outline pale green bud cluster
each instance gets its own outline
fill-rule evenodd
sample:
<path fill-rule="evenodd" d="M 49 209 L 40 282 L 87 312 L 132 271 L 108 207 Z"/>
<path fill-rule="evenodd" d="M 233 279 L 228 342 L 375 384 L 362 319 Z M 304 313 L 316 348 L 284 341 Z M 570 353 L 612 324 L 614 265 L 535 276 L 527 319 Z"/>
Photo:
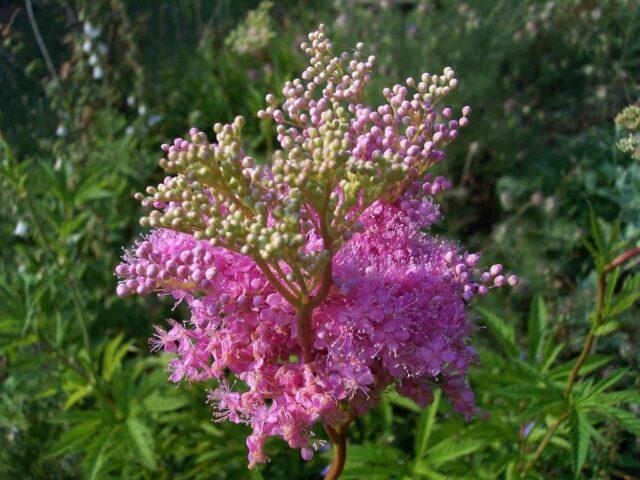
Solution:
<path fill-rule="evenodd" d="M 245 19 L 234 28 L 225 40 L 225 45 L 232 49 L 236 53 L 244 55 L 255 55 L 259 54 L 269 47 L 276 34 L 273 30 L 270 12 L 274 2 L 268 1 L 262 1 L 256 9 L 249 11 Z"/>
<path fill-rule="evenodd" d="M 144 206 L 157 208 L 140 221 L 146 226 L 168 228 L 193 234 L 196 238 L 252 257 L 273 283 L 281 284 L 291 303 L 304 305 L 315 291 L 325 292 L 331 282 L 331 257 L 360 228 L 359 217 L 376 200 L 395 201 L 409 182 L 417 181 L 430 166 L 444 159 L 443 148 L 457 137 L 459 129 L 468 123 L 469 107 L 463 109 L 461 118 L 453 120 L 451 108 L 436 109 L 435 105 L 458 85 L 452 68 L 446 68 L 442 75 L 423 74 L 418 82 L 410 79 L 383 92 L 387 103 L 375 108 L 364 104 L 365 87 L 370 83 L 375 57 L 365 57 L 363 44 L 358 44 L 354 51 L 335 56 L 323 24 L 301 47 L 309 58 L 309 64 L 300 77 L 285 83 L 282 92 L 285 100 L 280 104 L 273 93 L 266 96 L 267 108 L 257 113 L 260 118 L 271 118 L 277 123 L 277 138 L 282 148 L 275 152 L 269 166 L 257 164 L 244 152 L 242 137 L 243 117 L 237 117 L 232 124 L 214 126 L 216 141 L 211 144 L 206 134 L 194 128 L 187 139 L 177 138 L 172 145 L 162 145 L 167 157 L 160 160 L 160 166 L 175 176 L 137 196 Z"/>
<path fill-rule="evenodd" d="M 615 119 L 617 125 L 626 135 L 618 140 L 617 145 L 621 151 L 630 155 L 636 160 L 640 160 L 640 107 L 636 105 L 632 105 L 625 108 Z"/>

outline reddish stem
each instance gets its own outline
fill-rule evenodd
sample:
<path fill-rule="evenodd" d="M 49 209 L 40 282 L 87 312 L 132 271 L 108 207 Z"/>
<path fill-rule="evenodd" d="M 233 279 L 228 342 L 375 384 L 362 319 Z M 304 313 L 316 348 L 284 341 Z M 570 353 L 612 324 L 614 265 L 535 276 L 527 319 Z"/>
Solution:
<path fill-rule="evenodd" d="M 304 363 L 311 363 L 313 360 L 312 348 L 313 350 L 313 333 L 311 324 L 311 320 L 313 309 L 313 307 L 307 303 L 307 304 L 297 309 L 296 322 L 297 328 L 298 342 L 302 350 Z"/>
<path fill-rule="evenodd" d="M 621 254 L 604 267 L 604 273 L 608 273 L 625 263 L 628 260 L 639 254 L 640 254 L 640 247 L 636 247 Z"/>
<path fill-rule="evenodd" d="M 334 450 L 334 456 L 329 470 L 323 480 L 337 480 L 341 474 L 345 466 L 347 450 L 347 431 L 352 419 L 348 419 L 346 422 L 335 427 L 327 424 L 323 425 L 332 442 Z"/>

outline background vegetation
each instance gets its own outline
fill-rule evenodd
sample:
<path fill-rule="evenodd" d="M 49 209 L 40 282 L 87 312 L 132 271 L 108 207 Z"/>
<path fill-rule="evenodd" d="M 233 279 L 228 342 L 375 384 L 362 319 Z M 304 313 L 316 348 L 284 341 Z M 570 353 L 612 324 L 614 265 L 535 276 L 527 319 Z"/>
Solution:
<path fill-rule="evenodd" d="M 353 426 L 345 479 L 640 478 L 639 311 L 632 306 L 639 294 L 633 260 L 609 271 L 606 265 L 623 249 L 635 246 L 640 236 L 640 162 L 615 146 L 628 132 L 613 122 L 617 112 L 640 99 L 640 4 L 633 0 L 471 0 L 463 2 L 430 0 L 277 1 L 273 5 L 249 0 L 31 0 L 2 2 L 0 16 L 0 316 L 0 477 L 25 479 L 100 478 L 164 479 L 319 478 L 329 453 L 306 463 L 279 441 L 268 444 L 272 462 L 253 474 L 246 471 L 245 427 L 212 422 L 203 384 L 175 387 L 166 380 L 166 359 L 147 351 L 152 325 L 183 314 L 161 299 L 116 298 L 113 271 L 124 246 L 140 233 L 134 192 L 159 179 L 159 144 L 196 126 L 204 129 L 241 113 L 247 117 L 253 152 L 265 156 L 274 149 L 273 125 L 253 118 L 268 91 L 275 91 L 303 65 L 296 45 L 318 22 L 326 22 L 340 49 L 364 40 L 378 57 L 375 92 L 408 76 L 453 66 L 462 82 L 455 101 L 473 106 L 472 122 L 442 168 L 455 184 L 442 206 L 446 216 L 442 233 L 482 250 L 489 260 L 502 260 L 524 280 L 515 292 L 478 306 L 476 343 L 484 364 L 471 377 L 486 418 L 467 423 L 438 400 L 425 411 L 389 392 L 379 409 Z M 586 339 L 593 337 L 596 351 L 578 368 L 575 386 L 570 378 Z M 606 286 L 597 302 L 596 285 Z"/>

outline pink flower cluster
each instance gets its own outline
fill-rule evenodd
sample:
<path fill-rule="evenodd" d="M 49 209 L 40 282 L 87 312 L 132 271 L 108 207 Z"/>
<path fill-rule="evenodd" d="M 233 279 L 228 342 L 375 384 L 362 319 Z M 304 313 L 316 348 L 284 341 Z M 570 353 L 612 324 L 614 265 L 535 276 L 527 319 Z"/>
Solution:
<path fill-rule="evenodd" d="M 169 365 L 173 382 L 217 380 L 217 387 L 209 394 L 218 418 L 251 425 L 252 432 L 247 441 L 250 467 L 265 461 L 264 442 L 277 435 L 308 460 L 319 443 L 313 439 L 313 426 L 321 422 L 334 443 L 351 421 L 377 404 L 384 391 L 390 388 L 424 406 L 433 400 L 432 390 L 439 386 L 457 411 L 469 418 L 478 412 L 467 378 L 468 367 L 479 359 L 468 341 L 472 330 L 466 304 L 491 288 L 518 284 L 517 276 L 505 276 L 501 264 L 479 272 L 479 254 L 463 252 L 457 244 L 429 236 L 425 230 L 441 217 L 433 196 L 452 187 L 447 179 L 429 174 L 428 169 L 444 159 L 446 147 L 468 123 L 469 107 L 464 107 L 458 120 L 441 102 L 458 83 L 452 68 L 445 68 L 442 75 L 423 74 L 418 82 L 411 78 L 383 92 L 386 102 L 378 107 L 366 106 L 363 99 L 375 58 L 364 55 L 362 43 L 353 51 L 334 56 L 323 25 L 301 46 L 311 62 L 300 78 L 285 83 L 281 105 L 273 94 L 266 95 L 267 108 L 257 113 L 261 119 L 274 119 L 282 150 L 276 151 L 268 165 L 256 163 L 244 151 L 241 131 L 245 120 L 238 116 L 231 125 L 215 125 L 216 142 L 210 143 L 205 133 L 191 128 L 188 138 L 161 145 L 166 154 L 159 165 L 171 174 L 161 184 L 135 196 L 145 207 L 155 208 L 140 224 L 156 229 L 125 255 L 116 272 L 120 279 L 117 295 L 161 293 L 188 304 L 192 317 L 184 322 L 170 321 L 169 331 L 158 328 L 152 345 L 174 355 Z"/>
<path fill-rule="evenodd" d="M 503 273 L 499 265 L 484 273 L 477 272 L 478 254 L 462 254 L 454 244 L 427 236 L 403 204 L 409 200 L 400 200 L 394 204 L 376 202 L 360 217 L 364 228 L 342 247 L 334 259 L 334 289 L 312 315 L 314 363 L 303 364 L 296 331 L 295 310 L 274 290 L 251 259 L 167 229 L 157 229 L 135 247 L 115 270 L 122 280 L 118 287 L 118 294 L 159 292 L 188 303 L 192 317 L 184 323 L 171 320 L 168 332 L 158 327 L 153 346 L 175 354 L 169 365 L 173 382 L 218 379 L 219 385 L 209 396 L 216 406 L 218 418 L 251 425 L 253 431 L 248 440 L 250 466 L 266 460 L 263 445 L 268 436 L 280 436 L 293 448 L 299 448 L 305 460 L 313 456 L 312 426 L 319 421 L 335 420 L 345 413 L 340 403 L 347 402 L 359 415 L 376 405 L 382 392 L 393 383 L 399 393 L 424 406 L 432 402 L 432 389 L 438 385 L 449 396 L 455 410 L 469 417 L 478 411 L 466 379 L 468 366 L 478 361 L 474 350 L 467 342 L 472 329 L 464 302 L 476 294 L 483 294 Z M 227 372 L 231 372 L 249 388 L 236 390 L 227 381 Z M 434 206 L 430 211 L 431 219 L 438 217 Z M 516 283 L 516 277 L 509 277 L 509 283 Z"/>

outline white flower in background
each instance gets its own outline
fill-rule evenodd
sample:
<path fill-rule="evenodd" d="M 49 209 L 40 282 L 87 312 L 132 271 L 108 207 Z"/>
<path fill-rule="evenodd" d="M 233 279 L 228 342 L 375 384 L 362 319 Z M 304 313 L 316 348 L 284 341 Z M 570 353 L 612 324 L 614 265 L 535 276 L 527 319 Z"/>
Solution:
<path fill-rule="evenodd" d="M 147 112 L 146 106 L 142 104 L 138 108 L 138 113 L 140 116 L 144 116 Z"/>
<path fill-rule="evenodd" d="M 20 219 L 15 226 L 13 234 L 17 237 L 25 237 L 28 229 L 28 224 L 21 219 Z"/>
<path fill-rule="evenodd" d="M 162 120 L 162 116 L 158 114 L 152 114 L 154 115 L 150 115 L 147 121 L 147 125 L 151 127 L 157 124 Z"/>
<path fill-rule="evenodd" d="M 99 80 L 102 79 L 103 75 L 103 71 L 101 67 L 99 66 L 95 66 L 93 69 L 93 77 L 95 80 Z"/>
<path fill-rule="evenodd" d="M 92 49 L 93 46 L 91 41 L 90 39 L 86 39 L 83 43 L 82 48 L 83 52 L 88 53 L 90 53 Z"/>
<path fill-rule="evenodd" d="M 83 30 L 85 35 L 91 39 L 94 39 L 98 37 L 101 32 L 101 30 L 97 27 L 93 26 L 90 22 L 85 22 L 83 25 Z"/>
<path fill-rule="evenodd" d="M 557 202 L 555 197 L 551 196 L 550 196 L 545 199 L 544 206 L 544 210 L 548 213 L 552 212 L 556 207 Z"/>
<path fill-rule="evenodd" d="M 93 66 L 97 65 L 99 60 L 97 55 L 94 53 L 89 57 L 89 61 L 88 59 L 90 65 Z"/>
<path fill-rule="evenodd" d="M 66 136 L 67 132 L 67 131 L 66 127 L 62 124 L 59 124 L 57 128 L 56 129 L 56 134 L 58 137 L 62 137 Z"/>

